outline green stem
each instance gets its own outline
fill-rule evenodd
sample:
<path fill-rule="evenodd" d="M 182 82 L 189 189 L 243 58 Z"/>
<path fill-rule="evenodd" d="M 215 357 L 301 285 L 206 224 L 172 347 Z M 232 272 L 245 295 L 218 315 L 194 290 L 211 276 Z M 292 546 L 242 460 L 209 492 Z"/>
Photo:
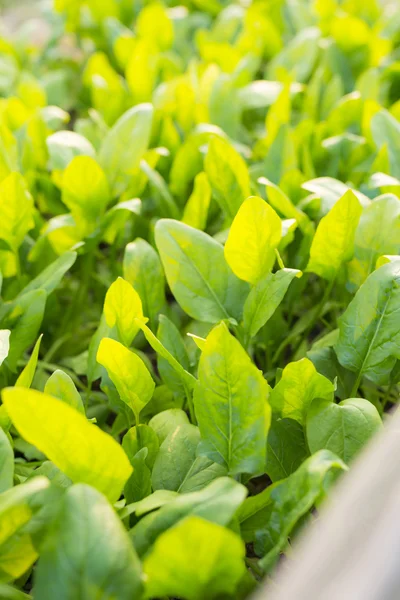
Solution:
<path fill-rule="evenodd" d="M 76 321 L 80 319 L 82 306 L 88 305 L 85 299 L 88 292 L 90 280 L 92 273 L 95 256 L 95 248 L 88 252 L 86 256 L 83 257 L 80 280 L 81 283 L 73 301 L 66 312 L 61 328 L 60 335 L 64 335 L 68 331 L 75 330 L 70 320 L 74 320 Z"/>
<path fill-rule="evenodd" d="M 192 424 L 197 425 L 197 421 L 195 413 L 193 400 L 191 390 L 186 386 L 188 385 L 184 384 L 185 392 L 187 403 L 188 408 Z"/>
<path fill-rule="evenodd" d="M 335 278 L 328 282 L 330 283 L 326 286 L 324 294 L 315 312 L 315 314 L 312 320 L 303 333 L 302 337 L 293 354 L 296 354 L 303 340 L 308 336 L 310 332 L 318 321 L 322 313 L 326 303 L 331 293 L 333 286 L 335 282 Z M 272 364 L 276 364 L 285 348 L 293 342 L 300 334 L 296 334 L 294 335 L 290 335 L 284 339 L 278 347 L 272 358 Z"/>
<path fill-rule="evenodd" d="M 290 335 L 284 339 L 278 347 L 274 354 L 272 358 L 272 364 L 276 364 L 278 361 L 281 355 L 284 350 L 297 336 L 290 336 Z"/>
<path fill-rule="evenodd" d="M 248 342 L 248 336 L 240 325 L 233 325 L 233 329 L 236 336 L 239 341 L 245 350 L 247 348 Z"/>
<path fill-rule="evenodd" d="M 303 339 L 307 340 L 308 336 L 314 327 L 318 322 L 328 300 L 330 296 L 335 282 L 335 278 L 333 278 L 328 284 L 325 289 L 323 296 L 319 304 L 316 309 L 314 317 L 305 330 L 303 334 L 302 338 L 293 353 L 295 355 L 299 349 Z"/>
<path fill-rule="evenodd" d="M 59 338 L 57 338 L 51 346 L 43 358 L 44 363 L 45 362 L 50 362 L 54 355 L 55 355 L 57 351 L 64 343 L 67 340 L 71 337 L 71 333 L 68 333 L 63 336 Z"/>
<path fill-rule="evenodd" d="M 265 574 L 263 570 L 259 567 L 257 563 L 257 559 L 250 559 L 246 557 L 245 560 L 246 564 L 254 573 L 256 575 L 261 578 L 263 578 Z"/>
<path fill-rule="evenodd" d="M 275 249 L 275 252 L 278 264 L 280 268 L 281 269 L 285 269 L 285 266 L 282 258 L 278 250 L 279 249 Z"/>
<path fill-rule="evenodd" d="M 361 369 L 358 374 L 355 382 L 352 388 L 350 396 L 351 398 L 355 398 L 360 384 L 362 376 L 362 374 Z"/>

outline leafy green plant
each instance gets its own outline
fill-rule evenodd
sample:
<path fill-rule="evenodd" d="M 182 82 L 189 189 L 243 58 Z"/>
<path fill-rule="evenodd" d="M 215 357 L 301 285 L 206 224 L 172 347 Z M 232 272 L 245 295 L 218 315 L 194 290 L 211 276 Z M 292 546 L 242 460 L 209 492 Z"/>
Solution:
<path fill-rule="evenodd" d="M 0 39 L 0 597 L 14 599 L 240 599 L 248 597 L 288 551 L 298 532 L 312 519 L 337 478 L 347 471 L 365 444 L 383 427 L 388 409 L 397 404 L 400 382 L 400 22 L 394 15 L 395 2 L 292 1 L 235 3 L 223 0 L 147 1 L 55 0 L 52 9 L 37 3 L 38 39 L 31 37 L 29 21 Z"/>

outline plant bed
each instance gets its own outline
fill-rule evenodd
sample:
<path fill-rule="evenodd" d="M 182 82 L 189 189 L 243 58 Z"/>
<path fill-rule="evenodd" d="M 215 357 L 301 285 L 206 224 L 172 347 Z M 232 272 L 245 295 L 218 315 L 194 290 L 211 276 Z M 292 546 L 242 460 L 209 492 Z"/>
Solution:
<path fill-rule="evenodd" d="M 400 380 L 400 24 L 394 2 L 253 2 L 245 5 L 209 0 L 187 0 L 184 4 L 116 1 L 56 0 L 54 7 L 38 3 L 34 20 L 5 16 L 0 59 L 0 389 L 0 597 L 19 600 L 132 599 L 239 600 L 254 593 L 266 577 L 274 582 L 276 565 L 290 553 L 292 540 L 313 521 L 332 486 L 348 469 L 365 444 L 383 427 L 387 411 L 397 403 Z"/>

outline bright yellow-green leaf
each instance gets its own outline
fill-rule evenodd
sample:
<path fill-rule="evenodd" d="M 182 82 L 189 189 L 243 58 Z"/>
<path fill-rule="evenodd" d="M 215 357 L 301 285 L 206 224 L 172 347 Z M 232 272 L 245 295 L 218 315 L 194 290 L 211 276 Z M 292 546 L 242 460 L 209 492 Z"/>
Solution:
<path fill-rule="evenodd" d="M 195 178 L 193 191 L 186 204 L 183 215 L 182 220 L 186 224 L 201 230 L 205 230 L 207 219 L 209 206 L 211 199 L 211 188 L 206 173 L 201 172 Z"/>
<path fill-rule="evenodd" d="M 304 424 L 308 410 L 314 398 L 320 398 L 333 399 L 334 387 L 333 383 L 321 374 L 317 372 L 312 362 L 308 358 L 304 358 L 298 361 L 289 363 L 284 369 L 280 380 L 271 393 L 269 399 L 272 410 L 277 413 L 283 418 L 290 418 Z"/>
<path fill-rule="evenodd" d="M 310 252 L 310 259 L 307 266 L 307 270 L 315 273 L 328 280 L 334 279 L 343 263 L 349 261 L 352 257 L 354 250 L 354 242 L 356 229 L 362 212 L 362 208 L 358 199 L 352 191 L 348 190 L 336 203 L 326 216 L 322 218 L 317 228 L 312 244 Z"/>
<path fill-rule="evenodd" d="M 258 181 L 266 186 L 268 200 L 272 207 L 285 217 L 295 219 L 301 229 L 305 234 L 309 228 L 311 224 L 307 215 L 298 208 L 290 199 L 278 186 L 268 179 L 262 176 Z"/>
<path fill-rule="evenodd" d="M 159 68 L 160 56 L 156 45 L 147 39 L 136 39 L 131 51 L 129 61 L 127 65 L 125 74 L 127 82 L 135 103 L 144 102 L 151 100 L 153 89 L 155 85 Z"/>
<path fill-rule="evenodd" d="M 204 349 L 206 341 L 206 339 L 191 333 L 187 333 L 188 337 L 190 337 L 196 345 L 201 351 Z"/>
<path fill-rule="evenodd" d="M 238 535 L 226 528 L 196 516 L 189 516 L 173 527 L 164 532 L 156 541 L 153 548 L 144 561 L 144 571 L 147 577 L 147 590 L 149 597 L 177 597 L 189 600 L 210 600 L 234 594 L 236 588 L 245 571 L 244 559 L 245 555 L 245 548 L 243 542 Z"/>
<path fill-rule="evenodd" d="M 275 210 L 259 197 L 253 196 L 243 202 L 231 226 L 229 234 L 224 250 L 225 257 L 233 272 L 240 278 L 251 283 L 255 284 L 270 271 L 275 261 L 275 251 L 281 239 L 282 231 L 281 221 Z"/>
<path fill-rule="evenodd" d="M 14 172 L 4 179 L 0 185 L 0 239 L 5 241 L 13 252 L 17 251 L 29 230 L 33 228 L 34 224 L 33 219 L 33 199 L 21 174 Z"/>
<path fill-rule="evenodd" d="M 46 394 L 37 391 L 17 388 L 6 388 L 2 393 L 3 402 L 14 425 L 22 437 L 41 451 L 74 482 L 81 482 L 91 485 L 106 495 L 114 503 L 119 497 L 125 483 L 132 472 L 132 468 L 126 455 L 120 445 L 110 436 L 94 425 L 90 424 L 84 416 L 64 402 Z"/>
<path fill-rule="evenodd" d="M 31 535 L 23 534 L 11 539 L 0 547 L 0 581 L 10 581 L 22 576 L 33 564 L 38 559 L 38 554 L 32 543 Z"/>
<path fill-rule="evenodd" d="M 50 484 L 48 479 L 44 477 L 35 477 L 27 482 L 14 487 L 0 494 L 0 546 L 4 544 L 7 540 L 21 529 L 31 518 L 37 509 L 32 504 L 32 500 L 35 496 L 48 488 Z"/>
<path fill-rule="evenodd" d="M 169 16 L 165 6 L 160 2 L 152 2 L 147 5 L 141 10 L 136 23 L 136 29 L 137 33 L 140 38 L 147 39 L 152 43 L 157 45 L 160 50 L 166 50 L 170 48 L 173 42 L 174 34 L 174 30 L 173 23 Z"/>
<path fill-rule="evenodd" d="M 95 229 L 97 221 L 103 213 L 110 198 L 110 194 L 107 179 L 103 171 L 93 157 L 83 155 L 74 157 L 67 167 L 63 175 L 62 184 L 62 199 L 64 203 L 70 210 L 81 233 L 85 235 Z"/>
<path fill-rule="evenodd" d="M 39 354 L 40 346 L 43 334 L 38 338 L 28 362 L 19 376 L 14 386 L 30 388 L 33 378 L 35 374 Z"/>
<path fill-rule="evenodd" d="M 104 366 L 117 389 L 122 400 L 131 408 L 135 415 L 137 423 L 139 422 L 139 415 L 141 410 L 150 400 L 154 392 L 155 384 L 146 366 L 140 357 L 126 348 L 118 342 L 109 338 L 102 338 L 97 354 L 97 361 Z"/>
<path fill-rule="evenodd" d="M 110 327 L 117 326 L 118 332 L 125 345 L 129 346 L 139 329 L 135 321 L 136 317 L 147 322 L 143 316 L 141 299 L 132 285 L 119 276 L 116 281 L 109 288 L 106 295 L 104 305 L 104 313 L 107 324 Z"/>

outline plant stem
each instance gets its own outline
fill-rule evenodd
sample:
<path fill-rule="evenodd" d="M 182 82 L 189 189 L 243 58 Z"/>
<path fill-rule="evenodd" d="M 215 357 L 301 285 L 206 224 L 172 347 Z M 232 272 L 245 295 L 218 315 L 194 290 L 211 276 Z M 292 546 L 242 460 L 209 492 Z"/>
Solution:
<path fill-rule="evenodd" d="M 362 372 L 360 370 L 355 381 L 355 382 L 352 388 L 350 396 L 352 398 L 356 397 L 357 392 L 361 381 L 362 376 Z"/>
<path fill-rule="evenodd" d="M 307 340 L 308 336 L 314 327 L 318 322 L 321 315 L 330 296 L 335 282 L 335 278 L 333 278 L 328 284 L 325 289 L 323 296 L 316 310 L 313 318 L 305 330 L 302 337 L 293 354 L 296 354 L 299 349 L 303 339 Z"/>
<path fill-rule="evenodd" d="M 188 385 L 184 384 L 185 393 L 189 412 L 191 420 L 194 425 L 197 425 L 197 421 L 195 413 L 194 408 L 193 400 L 191 390 L 186 386 Z"/>

